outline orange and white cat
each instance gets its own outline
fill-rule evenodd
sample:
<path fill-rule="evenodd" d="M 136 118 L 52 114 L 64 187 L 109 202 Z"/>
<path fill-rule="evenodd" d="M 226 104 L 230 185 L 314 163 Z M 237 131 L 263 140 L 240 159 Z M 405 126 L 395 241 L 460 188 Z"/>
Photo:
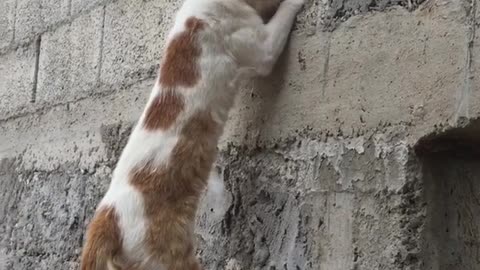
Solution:
<path fill-rule="evenodd" d="M 238 83 L 256 76 L 265 76 L 269 74 L 286 44 L 291 28 L 304 0 L 186 0 L 178 12 L 172 29 L 166 41 L 166 50 L 161 63 L 160 73 L 145 109 L 132 133 L 115 169 L 109 189 L 100 203 L 87 231 L 81 262 L 81 270 L 134 269 L 151 270 L 200 270 L 201 266 L 195 256 L 194 237 L 194 221 L 199 200 L 206 187 L 216 156 L 217 143 L 239 87 Z M 267 23 L 263 21 L 262 14 L 275 13 Z"/>

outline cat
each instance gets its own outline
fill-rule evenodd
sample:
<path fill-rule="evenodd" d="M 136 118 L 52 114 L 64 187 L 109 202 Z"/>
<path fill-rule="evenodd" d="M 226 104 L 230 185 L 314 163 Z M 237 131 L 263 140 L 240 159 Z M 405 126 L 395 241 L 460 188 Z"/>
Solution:
<path fill-rule="evenodd" d="M 206 188 L 216 156 L 218 139 L 221 135 L 240 83 L 253 77 L 269 75 L 284 48 L 296 16 L 303 5 L 303 0 L 186 0 L 177 13 L 173 27 L 167 37 L 165 50 L 160 66 L 160 71 L 147 104 L 125 147 L 115 168 L 110 186 L 97 208 L 96 212 L 87 229 L 81 260 L 81 270 L 131 269 L 200 270 L 201 266 L 195 255 L 194 240 L 194 221 L 199 200 Z M 267 15 L 273 13 L 269 21 Z"/>

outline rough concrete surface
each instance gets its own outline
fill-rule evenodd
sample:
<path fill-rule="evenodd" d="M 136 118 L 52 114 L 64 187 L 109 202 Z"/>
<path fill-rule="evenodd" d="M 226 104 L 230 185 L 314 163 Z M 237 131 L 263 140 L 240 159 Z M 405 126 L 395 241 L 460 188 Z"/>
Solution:
<path fill-rule="evenodd" d="M 0 3 L 0 50 L 1 50 L 10 45 L 13 40 L 14 36 L 14 28 L 13 28 L 15 17 L 14 18 L 15 10 L 15 0 L 6 0 L 1 2 Z"/>
<path fill-rule="evenodd" d="M 206 269 L 247 270 L 378 270 L 480 270 L 480 171 L 477 165 L 480 160 L 479 30 L 480 12 L 476 0 L 308 0 L 299 17 L 288 47 L 271 77 L 250 83 L 240 93 L 219 146 L 220 154 L 217 163 L 226 191 L 220 194 L 209 190 L 203 198 L 197 220 L 198 254 Z M 142 110 L 154 81 L 163 46 L 163 40 L 181 1 L 163 0 L 61 0 L 5 0 L 0 3 L 0 206 L 0 269 L 77 269 L 83 233 L 97 203 L 109 184 L 111 173 L 132 127 Z"/>
<path fill-rule="evenodd" d="M 35 38 L 36 34 L 44 31 L 48 28 L 62 21 L 66 20 L 70 13 L 70 0 L 16 0 L 15 21 L 15 42 L 28 42 Z"/>
<path fill-rule="evenodd" d="M 37 47 L 35 43 L 24 47 L 21 47 L 6 54 L 0 56 L 0 117 L 4 117 L 12 112 L 19 112 L 29 105 L 33 93 L 35 76 L 35 63 Z"/>

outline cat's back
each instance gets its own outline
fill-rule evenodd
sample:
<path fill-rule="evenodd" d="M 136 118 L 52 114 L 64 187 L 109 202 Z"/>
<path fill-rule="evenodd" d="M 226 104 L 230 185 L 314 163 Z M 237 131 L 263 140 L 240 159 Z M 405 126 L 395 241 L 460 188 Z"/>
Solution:
<path fill-rule="evenodd" d="M 252 28 L 257 28 L 262 21 L 258 14 L 244 0 L 186 0 L 178 11 L 172 28 L 165 42 L 165 51 L 161 61 L 159 81 L 161 89 L 176 89 L 186 97 L 187 101 L 196 100 L 191 104 L 186 104 L 189 108 L 200 107 L 213 103 L 218 103 L 218 98 L 226 100 L 220 104 L 230 107 L 230 97 L 236 87 L 234 83 L 239 72 L 239 68 L 242 64 L 242 54 L 237 53 L 243 46 L 244 41 L 235 40 L 234 35 L 243 29 Z"/>
<path fill-rule="evenodd" d="M 248 5 L 245 1 L 241 0 L 186 0 L 177 12 L 173 26 L 166 41 L 167 45 L 174 36 L 187 30 L 188 31 L 188 24 L 187 22 L 193 18 L 203 22 L 210 33 L 214 31 L 216 35 L 227 35 L 243 27 L 247 27 L 257 25 L 262 22 L 261 18 L 253 8 Z"/>

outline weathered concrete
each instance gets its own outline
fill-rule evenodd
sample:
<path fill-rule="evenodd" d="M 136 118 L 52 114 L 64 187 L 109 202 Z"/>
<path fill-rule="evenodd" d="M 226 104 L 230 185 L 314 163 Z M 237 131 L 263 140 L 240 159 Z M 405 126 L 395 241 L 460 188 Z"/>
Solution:
<path fill-rule="evenodd" d="M 425 190 L 424 198 L 427 204 L 427 218 L 422 242 L 425 255 L 425 269 L 477 269 L 480 264 L 479 250 L 480 244 L 480 214 L 480 202 L 479 169 L 477 165 L 480 159 L 480 130 L 479 119 L 461 128 L 456 129 L 437 136 L 428 137 L 417 146 L 417 150 L 420 154 L 422 159 Z"/>
<path fill-rule="evenodd" d="M 227 129 L 228 140 L 244 137 L 254 129 L 258 131 L 260 140 L 285 136 L 296 130 L 302 130 L 307 125 L 319 132 L 327 132 L 337 135 L 351 136 L 385 125 L 396 125 L 404 123 L 411 125 L 412 141 L 432 131 L 435 124 L 454 124 L 458 97 L 465 87 L 468 27 L 463 2 L 444 1 L 439 8 L 431 10 L 426 8 L 410 13 L 402 9 L 394 9 L 387 13 L 354 17 L 343 24 L 331 34 L 319 33 L 315 36 L 307 36 L 299 32 L 292 41 L 286 61 L 278 69 L 276 75 L 279 79 L 273 84 L 268 80 L 260 84 L 259 90 L 252 98 L 251 91 L 244 92 L 240 102 L 249 106 L 238 106 L 232 115 L 231 127 Z M 243 121 L 255 118 L 255 123 Z M 380 102 L 388 99 L 388 103 Z"/>
<path fill-rule="evenodd" d="M 13 42 L 14 36 L 15 9 L 15 5 L 16 1 L 14 0 L 7 0 L 0 2 L 0 52 L 7 47 Z"/>
<path fill-rule="evenodd" d="M 480 44 L 477 24 L 480 12 L 474 0 L 384 1 L 348 0 L 309 0 L 299 17 L 288 48 L 271 77 L 251 83 L 241 91 L 219 146 L 220 154 L 217 164 L 226 187 L 224 194 L 209 190 L 203 198 L 197 222 L 198 251 L 206 269 L 265 269 L 388 270 L 479 269 L 480 187 L 477 182 L 480 172 L 475 165 L 479 159 L 480 101 L 478 73 Z M 0 222 L 0 269 L 77 269 L 83 233 L 96 204 L 107 187 L 111 173 L 132 127 L 142 110 L 154 81 L 163 46 L 163 40 L 180 2 L 167 0 L 99 0 L 81 1 L 7 0 L 0 4 L 0 50 Z"/>
<path fill-rule="evenodd" d="M 14 112 L 23 111 L 27 106 L 28 108 L 32 95 L 32 91 L 35 87 L 34 83 L 35 73 L 35 64 L 37 53 L 37 44 L 32 44 L 25 47 L 21 47 L 4 55 L 0 56 L 0 119 Z"/>
<path fill-rule="evenodd" d="M 180 1 L 156 1 L 152 0 L 140 1 L 121 0 L 106 6 L 104 34 L 103 59 L 101 74 L 101 83 L 114 84 L 129 83 L 150 77 L 155 75 L 163 50 L 163 41 L 171 24 L 173 18 L 174 12 L 180 4 Z"/>
<path fill-rule="evenodd" d="M 40 103 L 50 103 L 71 101 L 86 96 L 90 93 L 100 89 L 95 87 L 99 80 L 101 64 L 101 57 L 103 32 L 104 9 L 100 7 L 81 17 L 77 18 L 71 23 L 60 27 L 53 31 L 43 35 L 41 41 L 41 46 L 39 63 L 38 84 L 35 99 Z"/>
<path fill-rule="evenodd" d="M 106 3 L 109 1 L 101 0 L 71 0 L 71 14 L 74 15 L 75 15 L 82 12 L 88 11 L 88 10 L 101 5 L 102 3 Z"/>
<path fill-rule="evenodd" d="M 18 43 L 28 42 L 34 39 L 36 35 L 43 32 L 48 28 L 58 23 L 67 19 L 70 13 L 70 0 L 16 0 L 15 41 Z"/>
<path fill-rule="evenodd" d="M 232 258 L 240 264 L 242 269 L 402 269 L 403 265 L 417 266 L 419 259 L 413 260 L 418 254 L 418 232 L 406 233 L 404 226 L 409 224 L 411 220 L 422 218 L 422 213 L 413 205 L 408 205 L 406 197 L 418 191 L 404 187 L 411 184 L 406 168 L 409 160 L 404 141 L 392 138 L 387 134 L 372 134 L 347 140 L 313 138 L 302 134 L 292 139 L 278 142 L 273 146 L 256 149 L 229 147 L 222 157 L 223 173 L 232 197 L 224 216 L 218 218 L 218 224 L 208 219 L 206 227 L 201 221 L 201 243 L 207 246 L 206 253 L 216 249 L 215 256 L 205 258 L 211 269 L 222 269 L 226 262 L 224 258 Z M 390 142 L 388 146 L 376 138 L 386 136 Z M 402 188 L 395 188 L 391 183 L 403 184 Z M 405 213 L 405 208 L 412 212 Z"/>

